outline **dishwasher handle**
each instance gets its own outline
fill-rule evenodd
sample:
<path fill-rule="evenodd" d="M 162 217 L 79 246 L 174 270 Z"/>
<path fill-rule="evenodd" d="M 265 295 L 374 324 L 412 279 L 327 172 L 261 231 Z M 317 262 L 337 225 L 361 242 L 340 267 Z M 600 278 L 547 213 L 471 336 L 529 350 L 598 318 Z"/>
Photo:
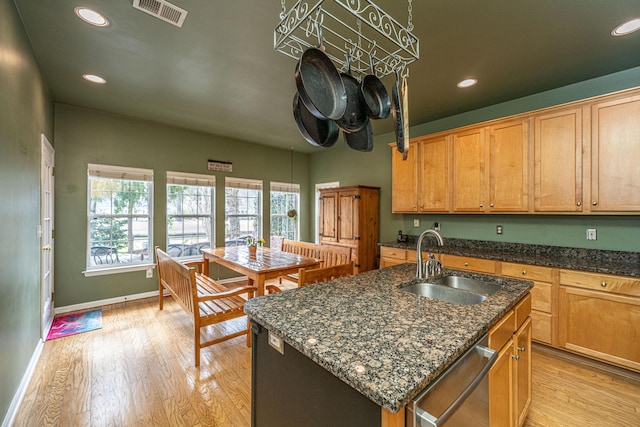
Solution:
<path fill-rule="evenodd" d="M 458 396 L 446 410 L 445 410 L 438 419 L 428 412 L 418 407 L 415 408 L 415 414 L 418 422 L 421 427 L 441 427 L 455 412 L 464 402 L 469 395 L 471 394 L 486 375 L 493 365 L 498 357 L 498 352 L 485 346 L 477 345 L 475 348 L 483 354 L 483 356 L 488 358 L 486 363 L 478 374 L 462 393 Z"/>

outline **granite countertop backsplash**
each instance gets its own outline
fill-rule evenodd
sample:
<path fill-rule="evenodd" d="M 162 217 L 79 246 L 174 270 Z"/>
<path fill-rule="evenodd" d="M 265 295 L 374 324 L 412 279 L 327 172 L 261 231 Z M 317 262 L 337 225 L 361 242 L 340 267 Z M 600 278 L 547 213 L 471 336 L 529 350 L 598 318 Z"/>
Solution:
<path fill-rule="evenodd" d="M 512 243 L 445 238 L 443 247 L 437 246 L 437 242 L 430 236 L 426 236 L 422 245 L 423 251 L 496 260 L 509 262 L 569 269 L 601 273 L 640 277 L 640 252 L 630 252 L 561 247 Z M 408 242 L 388 242 L 380 243 L 380 246 L 384 246 L 415 250 L 417 243 L 418 236 L 408 235 Z"/>
<path fill-rule="evenodd" d="M 477 305 L 458 305 L 418 296 L 398 288 L 400 284 L 415 279 L 415 265 L 403 264 L 395 266 L 252 299 L 245 304 L 245 310 L 250 317 L 331 373 L 382 407 L 395 413 L 404 406 L 477 341 L 520 300 L 529 292 L 533 282 L 448 269 L 443 269 L 443 274 L 453 274 L 493 281 L 502 284 L 502 289 Z"/>

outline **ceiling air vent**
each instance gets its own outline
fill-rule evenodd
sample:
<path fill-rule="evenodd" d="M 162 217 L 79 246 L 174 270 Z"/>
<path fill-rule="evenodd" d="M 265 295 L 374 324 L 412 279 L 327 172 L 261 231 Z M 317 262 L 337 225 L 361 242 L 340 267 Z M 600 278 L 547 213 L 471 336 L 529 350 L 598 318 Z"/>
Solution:
<path fill-rule="evenodd" d="M 133 0 L 133 7 L 174 25 L 181 28 L 188 12 L 164 0 Z"/>

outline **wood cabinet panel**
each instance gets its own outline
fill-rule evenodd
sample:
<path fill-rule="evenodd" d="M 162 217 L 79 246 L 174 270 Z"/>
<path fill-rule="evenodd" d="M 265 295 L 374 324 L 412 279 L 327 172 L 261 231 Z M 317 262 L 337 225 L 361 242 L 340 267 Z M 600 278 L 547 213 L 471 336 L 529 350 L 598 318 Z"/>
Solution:
<path fill-rule="evenodd" d="M 531 291 L 532 299 L 532 309 L 538 311 L 548 313 L 552 313 L 552 293 L 553 285 L 549 283 L 538 282 L 534 282 L 534 286 Z"/>
<path fill-rule="evenodd" d="M 485 174 L 485 128 L 482 127 L 453 135 L 453 157 L 452 173 L 453 185 L 453 193 L 452 208 L 454 212 L 484 212 L 485 193 L 487 185 Z"/>
<path fill-rule="evenodd" d="M 511 427 L 514 418 L 513 413 L 513 364 L 512 353 L 513 343 L 510 339 L 500 352 L 498 358 L 490 370 L 488 375 L 489 383 L 489 415 L 491 427 Z"/>
<path fill-rule="evenodd" d="M 495 274 L 496 272 L 496 261 L 484 259 L 458 256 L 454 255 L 444 254 L 442 256 L 442 264 L 444 267 L 448 267 L 456 269 L 460 269 Z"/>
<path fill-rule="evenodd" d="M 518 303 L 514 309 L 515 317 L 515 329 L 520 328 L 528 318 L 531 312 L 531 297 L 530 293 Z"/>
<path fill-rule="evenodd" d="M 583 109 L 579 107 L 566 110 L 536 115 L 534 119 L 534 211 L 539 212 L 582 212 L 582 181 Z"/>
<path fill-rule="evenodd" d="M 512 309 L 508 314 L 503 317 L 489 332 L 488 337 L 488 347 L 494 350 L 498 351 L 504 347 L 508 341 L 512 338 L 513 334 L 516 329 L 515 324 L 515 314 Z"/>
<path fill-rule="evenodd" d="M 336 225 L 337 213 L 337 192 L 326 192 L 321 196 L 320 203 L 320 211 L 321 217 L 319 222 L 320 226 L 320 243 L 332 243 L 337 241 Z"/>
<path fill-rule="evenodd" d="M 595 212 L 611 212 L 636 211 L 640 210 L 640 168 L 638 164 L 640 157 L 640 95 L 636 95 L 599 103 L 592 106 L 591 165 L 591 201 L 590 211 Z"/>
<path fill-rule="evenodd" d="M 531 314 L 532 322 L 532 339 L 541 342 L 548 344 L 552 344 L 553 319 L 551 314 L 538 311 L 532 310 Z"/>
<path fill-rule="evenodd" d="M 560 347 L 591 357 L 634 370 L 640 371 L 640 302 L 639 298 L 608 294 L 601 292 L 564 286 L 560 286 L 559 293 L 559 343 Z"/>
<path fill-rule="evenodd" d="M 560 284 L 610 293 L 615 293 L 624 295 L 640 297 L 640 279 L 636 278 L 610 275 L 569 270 L 560 270 Z"/>
<path fill-rule="evenodd" d="M 531 402 L 531 343 L 532 319 L 528 317 L 524 323 L 516 333 L 514 337 L 514 357 L 515 361 L 514 366 L 514 417 L 515 415 L 514 423 L 517 427 L 523 425 Z"/>
<path fill-rule="evenodd" d="M 380 254 L 381 258 L 387 258 L 401 260 L 403 261 L 406 260 L 406 250 L 397 248 L 382 246 L 380 249 Z"/>
<path fill-rule="evenodd" d="M 502 262 L 502 267 L 501 271 L 503 275 L 519 279 L 528 280 L 534 280 L 546 282 L 552 282 L 552 269 L 548 267 L 536 266 L 516 263 Z"/>
<path fill-rule="evenodd" d="M 529 149 L 528 132 L 528 121 L 517 120 L 492 126 L 488 128 L 490 136 L 489 141 L 489 210 L 505 212 L 526 212 L 528 208 L 528 189 L 529 185 L 528 174 L 528 153 Z"/>
<path fill-rule="evenodd" d="M 392 212 L 417 212 L 418 208 L 417 204 L 418 192 L 418 156 L 416 147 L 412 144 L 406 160 L 402 160 L 402 154 L 395 148 L 395 144 L 392 144 Z"/>
<path fill-rule="evenodd" d="M 419 152 L 419 188 L 420 190 L 418 199 L 420 212 L 447 212 L 449 208 L 449 163 L 450 159 L 448 138 L 443 137 L 434 139 L 422 141 L 417 145 Z"/>

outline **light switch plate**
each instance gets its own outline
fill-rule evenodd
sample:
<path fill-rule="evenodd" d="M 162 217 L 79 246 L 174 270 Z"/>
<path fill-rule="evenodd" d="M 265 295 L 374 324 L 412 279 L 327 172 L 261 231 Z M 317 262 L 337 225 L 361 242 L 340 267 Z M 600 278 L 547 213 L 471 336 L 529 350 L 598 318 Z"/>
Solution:
<path fill-rule="evenodd" d="M 497 225 L 496 228 L 496 232 L 498 235 L 502 235 L 503 233 L 503 226 L 499 225 Z"/>
<path fill-rule="evenodd" d="M 268 333 L 268 344 L 280 353 L 284 355 L 284 347 L 282 338 L 274 334 L 270 331 Z"/>
<path fill-rule="evenodd" d="M 597 229 L 593 228 L 594 229 L 587 229 L 586 235 L 586 239 L 589 240 L 597 240 Z"/>
<path fill-rule="evenodd" d="M 146 271 L 146 278 L 153 278 L 153 270 L 152 268 L 148 268 Z"/>
<path fill-rule="evenodd" d="M 417 219 L 417 218 L 413 220 L 413 227 L 419 227 L 420 225 L 420 219 Z"/>

